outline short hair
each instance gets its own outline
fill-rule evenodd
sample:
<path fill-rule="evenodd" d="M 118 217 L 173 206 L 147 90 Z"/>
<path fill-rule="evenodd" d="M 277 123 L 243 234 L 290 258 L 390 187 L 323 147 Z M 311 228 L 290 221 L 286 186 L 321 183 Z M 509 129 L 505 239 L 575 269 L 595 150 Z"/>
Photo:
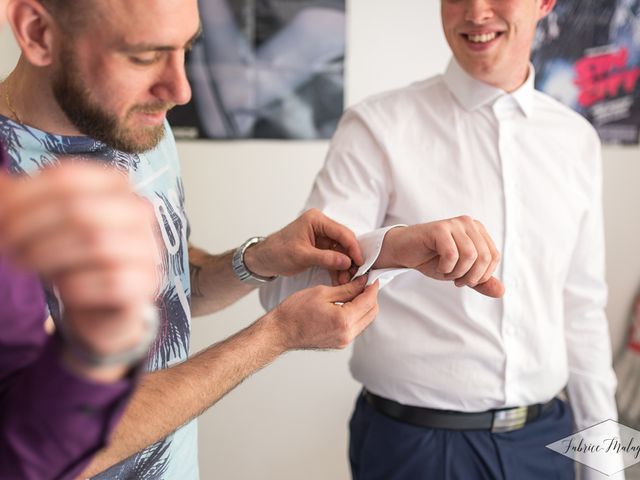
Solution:
<path fill-rule="evenodd" d="M 53 17 L 66 27 L 76 30 L 84 26 L 88 23 L 90 12 L 90 5 L 97 3 L 92 0 L 38 0 Z"/>

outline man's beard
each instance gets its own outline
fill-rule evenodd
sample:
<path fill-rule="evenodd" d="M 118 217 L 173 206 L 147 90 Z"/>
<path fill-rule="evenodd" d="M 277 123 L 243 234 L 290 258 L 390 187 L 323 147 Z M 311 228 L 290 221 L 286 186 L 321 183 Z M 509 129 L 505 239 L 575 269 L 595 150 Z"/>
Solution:
<path fill-rule="evenodd" d="M 163 102 L 136 106 L 129 110 L 126 117 L 122 120 L 106 111 L 96 102 L 92 100 L 92 93 L 83 81 L 82 76 L 73 61 L 73 54 L 66 50 L 61 52 L 59 70 L 53 79 L 52 86 L 54 96 L 58 104 L 69 119 L 80 132 L 115 149 L 130 153 L 141 153 L 155 148 L 164 137 L 165 131 L 164 125 L 152 126 L 139 126 L 132 128 L 126 127 L 126 120 L 133 114 L 137 112 L 146 113 L 155 113 L 168 110 L 174 106 Z"/>

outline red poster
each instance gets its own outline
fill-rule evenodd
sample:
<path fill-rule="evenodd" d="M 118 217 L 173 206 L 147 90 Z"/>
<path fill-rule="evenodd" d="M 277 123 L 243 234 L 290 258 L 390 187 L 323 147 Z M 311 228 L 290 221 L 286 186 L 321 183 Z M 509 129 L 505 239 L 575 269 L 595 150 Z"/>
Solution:
<path fill-rule="evenodd" d="M 560 0 L 554 10 L 539 26 L 532 58 L 537 72 L 536 87 L 554 97 L 578 112 L 590 121 L 598 131 L 604 143 L 625 144 L 638 144 L 640 128 L 640 0 Z"/>

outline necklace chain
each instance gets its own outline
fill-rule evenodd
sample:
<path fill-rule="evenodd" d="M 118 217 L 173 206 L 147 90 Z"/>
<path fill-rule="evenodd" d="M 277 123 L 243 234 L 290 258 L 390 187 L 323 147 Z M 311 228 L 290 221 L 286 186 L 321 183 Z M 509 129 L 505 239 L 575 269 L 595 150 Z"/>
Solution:
<path fill-rule="evenodd" d="M 21 119 L 14 107 L 9 94 L 8 82 L 9 81 L 5 80 L 2 85 L 4 92 L 4 98 L 8 108 L 14 120 L 18 123 L 22 123 Z"/>

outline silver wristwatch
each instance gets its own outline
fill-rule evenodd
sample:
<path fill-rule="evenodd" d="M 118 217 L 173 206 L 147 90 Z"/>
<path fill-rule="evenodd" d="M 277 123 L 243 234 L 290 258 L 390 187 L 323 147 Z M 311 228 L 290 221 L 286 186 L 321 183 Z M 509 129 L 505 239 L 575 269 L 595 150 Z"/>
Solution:
<path fill-rule="evenodd" d="M 245 253 L 248 248 L 264 240 L 264 237 L 252 237 L 246 241 L 236 249 L 232 258 L 232 267 L 233 271 L 239 280 L 244 283 L 253 286 L 261 286 L 272 281 L 277 278 L 277 276 L 267 277 L 263 277 L 255 274 L 248 269 L 245 263 L 244 258 Z"/>

